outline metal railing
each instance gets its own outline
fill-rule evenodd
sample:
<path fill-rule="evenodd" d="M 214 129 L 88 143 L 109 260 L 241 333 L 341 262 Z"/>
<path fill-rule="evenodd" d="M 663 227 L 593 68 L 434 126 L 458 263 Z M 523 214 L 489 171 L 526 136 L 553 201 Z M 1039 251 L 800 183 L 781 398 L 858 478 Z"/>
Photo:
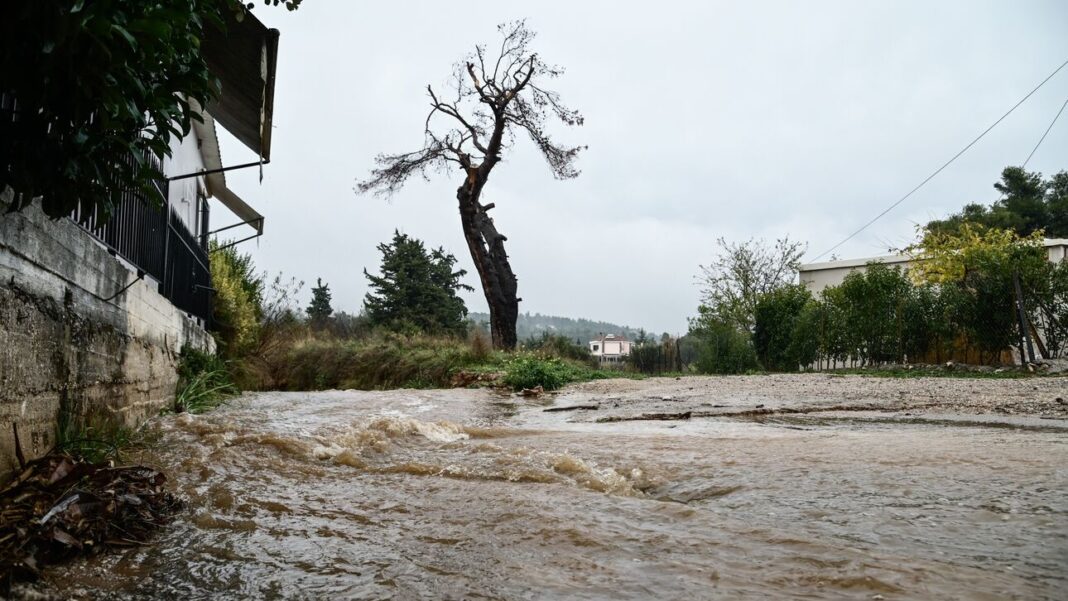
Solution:
<path fill-rule="evenodd" d="M 111 253 L 119 256 L 159 282 L 159 291 L 178 308 L 208 322 L 211 314 L 211 287 L 210 266 L 205 238 L 201 243 L 174 211 L 168 200 L 168 183 L 165 179 L 152 182 L 153 191 L 125 190 L 107 218 L 95 207 L 77 207 L 69 217 L 107 247 Z M 0 122 L 18 122 L 19 105 L 11 93 L 0 92 Z M 144 160 L 162 174 L 162 166 L 156 157 L 148 155 Z M 132 166 L 135 157 L 129 156 L 126 161 Z"/>
<path fill-rule="evenodd" d="M 168 200 L 168 183 L 164 180 L 153 182 L 153 192 L 147 194 L 139 190 L 125 190 L 109 217 L 104 220 L 98 210 L 77 208 L 70 218 L 106 246 L 109 250 L 159 282 L 159 292 L 173 303 L 176 307 L 208 322 L 211 314 L 211 284 L 209 256 L 207 250 L 174 211 Z M 147 157 L 148 162 L 162 173 L 161 166 L 155 157 Z"/>
<path fill-rule="evenodd" d="M 200 245 L 196 236 L 192 234 L 181 220 L 175 215 L 173 210 L 168 207 L 169 219 L 167 253 L 164 277 L 161 283 L 161 292 L 177 307 L 203 319 L 206 323 L 210 324 L 212 292 L 209 255 L 207 249 Z"/>
<path fill-rule="evenodd" d="M 141 191 L 125 190 L 107 218 L 102 215 L 96 207 L 79 207 L 69 216 L 72 220 L 95 237 L 112 251 L 156 279 L 162 282 L 166 269 L 167 253 L 166 244 L 169 216 L 169 208 L 166 203 L 166 195 L 157 188 L 158 196 L 156 201 L 149 200 Z"/>

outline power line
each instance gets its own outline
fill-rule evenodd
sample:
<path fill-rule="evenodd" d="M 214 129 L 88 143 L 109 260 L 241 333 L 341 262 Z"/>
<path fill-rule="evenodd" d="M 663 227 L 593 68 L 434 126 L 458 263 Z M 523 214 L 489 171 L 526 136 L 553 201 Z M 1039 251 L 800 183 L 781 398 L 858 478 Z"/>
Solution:
<path fill-rule="evenodd" d="M 1004 114 L 950 159 L 902 197 L 893 203 L 865 224 L 832 247 L 815 257 L 812 261 L 816 261 L 837 249 L 873 224 L 907 199 L 940 173 L 973 146 L 995 127 L 999 124 L 1043 86 L 1068 64 L 1068 60 L 1066 60 L 1032 90 Z"/>
<path fill-rule="evenodd" d="M 1025 169 L 1027 165 L 1047 136 L 1068 104 L 1068 98 L 1065 102 L 1055 116 L 1052 121 L 1031 151 L 1027 158 L 1022 164 L 1021 169 Z M 996 200 L 991 203 L 992 206 L 997 204 L 1007 198 L 1008 190 L 1005 190 Z"/>
<path fill-rule="evenodd" d="M 1024 162 L 1021 168 L 1025 168 L 1045 139 L 1065 109 L 1068 105 L 1068 98 L 1061 107 L 1048 127 Z"/>

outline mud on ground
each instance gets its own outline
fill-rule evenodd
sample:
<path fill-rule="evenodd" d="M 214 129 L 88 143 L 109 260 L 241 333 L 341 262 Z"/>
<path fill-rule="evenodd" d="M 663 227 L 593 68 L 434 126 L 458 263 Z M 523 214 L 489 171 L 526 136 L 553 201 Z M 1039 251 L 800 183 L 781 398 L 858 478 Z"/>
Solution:
<path fill-rule="evenodd" d="M 587 382 L 569 387 L 555 398 L 553 405 L 557 410 L 575 405 L 574 421 L 622 421 L 634 419 L 661 419 L 695 417 L 736 417 L 779 414 L 788 415 L 839 412 L 875 412 L 904 416 L 935 416 L 945 414 L 994 417 L 1015 416 L 1057 420 L 1068 420 L 1068 376 L 1008 379 L 931 377 L 897 378 L 826 374 L 774 374 L 747 376 L 694 376 L 638 380 L 616 379 Z"/>

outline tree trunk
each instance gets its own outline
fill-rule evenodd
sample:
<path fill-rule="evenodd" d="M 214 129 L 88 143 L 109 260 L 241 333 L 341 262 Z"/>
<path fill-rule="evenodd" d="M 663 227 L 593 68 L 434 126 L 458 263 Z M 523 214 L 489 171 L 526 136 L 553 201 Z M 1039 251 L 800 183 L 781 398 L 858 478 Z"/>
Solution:
<path fill-rule="evenodd" d="M 509 350 L 514 349 L 517 343 L 516 324 L 518 315 L 517 280 L 512 270 L 503 244 L 508 238 L 499 234 L 486 211 L 493 206 L 486 207 L 478 203 L 483 181 L 478 181 L 473 173 L 470 179 L 458 189 L 457 196 L 463 231 L 474 263 L 478 272 L 489 309 L 492 341 L 495 348 Z"/>

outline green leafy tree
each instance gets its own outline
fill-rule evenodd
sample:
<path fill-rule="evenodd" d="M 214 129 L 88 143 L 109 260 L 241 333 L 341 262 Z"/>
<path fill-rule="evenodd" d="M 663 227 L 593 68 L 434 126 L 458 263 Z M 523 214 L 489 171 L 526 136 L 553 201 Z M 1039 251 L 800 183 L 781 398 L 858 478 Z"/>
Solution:
<path fill-rule="evenodd" d="M 698 317 L 691 320 L 690 330 L 687 336 L 696 348 L 696 361 L 692 364 L 699 373 L 729 374 L 739 374 L 758 369 L 759 363 L 751 342 L 749 333 L 741 330 L 735 325 L 722 320 L 713 310 L 701 305 Z"/>
<path fill-rule="evenodd" d="M 954 287 L 940 287 L 926 282 L 912 288 L 899 310 L 902 320 L 898 344 L 903 350 L 905 358 L 911 362 L 917 362 L 933 353 L 936 361 L 941 362 L 943 355 L 951 351 L 955 342 L 954 338 L 958 328 L 958 315 L 957 306 L 951 293 Z"/>
<path fill-rule="evenodd" d="M 803 311 L 812 299 L 811 293 L 802 285 L 787 285 L 765 294 L 758 300 L 755 310 L 755 324 L 753 336 L 753 346 L 762 365 L 765 369 L 776 371 L 795 371 L 808 356 L 807 352 L 799 354 L 800 347 L 793 344 L 798 321 Z"/>
<path fill-rule="evenodd" d="M 333 312 L 331 305 L 331 295 L 328 285 L 322 283 L 321 278 L 317 278 L 317 285 L 311 288 L 312 298 L 309 305 L 305 310 L 313 325 L 320 327 L 325 324 Z"/>
<path fill-rule="evenodd" d="M 172 138 L 188 135 L 193 120 L 200 120 L 198 109 L 217 97 L 219 86 L 200 52 L 206 28 L 223 28 L 228 15 L 242 16 L 248 8 L 240 0 L 184 0 L 38 1 L 16 0 L 6 3 L 0 23 L 0 91 L 16 98 L 16 118 L 0 116 L 0 193 L 9 185 L 15 193 L 15 208 L 26 206 L 34 197 L 41 196 L 44 211 L 53 218 L 69 214 L 80 201 L 83 208 L 108 214 L 125 189 L 141 189 L 151 194 L 152 182 L 162 176 L 144 157 L 162 159 L 169 154 Z M 295 9 L 301 0 L 269 0 L 265 3 Z"/>
<path fill-rule="evenodd" d="M 1047 190 L 1047 208 L 1049 216 L 1049 221 L 1045 232 L 1048 237 L 1068 237 L 1068 171 L 1061 171 L 1052 177 L 1048 183 Z"/>
<path fill-rule="evenodd" d="M 456 293 L 460 290 L 473 290 L 470 286 L 463 284 L 461 278 L 467 274 L 465 270 L 455 270 L 456 258 L 442 248 L 427 250 L 422 241 L 395 231 L 392 241 L 377 246 L 382 255 L 380 275 L 376 276 L 364 271 L 372 291 L 365 296 L 365 312 L 371 325 L 400 330 L 413 328 L 427 333 L 461 335 L 465 334 L 467 309 L 463 301 Z"/>
<path fill-rule="evenodd" d="M 859 346 L 858 333 L 852 329 L 849 319 L 851 312 L 851 305 L 839 286 L 827 287 L 821 292 L 820 301 L 823 309 L 822 314 L 821 332 L 822 338 L 820 345 L 825 359 L 834 364 L 844 363 L 857 358 L 856 350 Z"/>
<path fill-rule="evenodd" d="M 1042 234 L 1039 230 L 1023 237 L 1009 229 L 995 229 L 972 223 L 963 223 L 956 231 L 945 231 L 928 228 L 921 230 L 920 242 L 909 247 L 908 252 L 919 258 L 912 272 L 917 281 L 939 284 L 943 289 L 956 288 L 952 292 L 955 317 L 961 332 L 983 353 L 991 357 L 1012 346 L 1019 346 L 1021 338 L 1015 304 L 1014 277 L 1018 276 L 1027 302 L 1026 312 L 1034 323 L 1036 304 L 1043 301 L 1043 292 L 1049 293 L 1053 268 L 1041 243 Z"/>
<path fill-rule="evenodd" d="M 824 335 L 826 328 L 826 313 L 824 305 L 815 299 L 810 298 L 804 305 L 794 321 L 794 327 L 790 337 L 788 355 L 795 361 L 795 365 L 805 368 L 816 363 L 825 353 L 823 346 Z"/>
<path fill-rule="evenodd" d="M 763 296 L 794 281 L 805 245 L 785 238 L 770 244 L 763 240 L 752 239 L 741 243 L 730 243 L 721 237 L 718 241 L 721 250 L 712 263 L 700 266 L 702 273 L 698 277 L 702 290 L 702 304 L 720 320 L 744 332 L 752 332 L 755 324 L 754 314 L 758 300 Z"/>
<path fill-rule="evenodd" d="M 854 271 L 847 276 L 839 288 L 846 306 L 846 327 L 853 333 L 851 354 L 867 363 L 880 363 L 903 360 L 904 354 L 905 307 L 912 291 L 912 284 L 904 272 L 898 267 L 890 267 L 880 263 L 871 263 L 862 271 Z"/>
<path fill-rule="evenodd" d="M 942 220 L 935 220 L 927 224 L 928 231 L 940 234 L 953 234 L 959 232 L 962 225 L 969 224 L 989 229 L 1010 230 L 1023 238 L 1042 231 L 1046 237 L 1068 237 L 1068 171 L 1061 171 L 1048 180 L 1044 179 L 1041 173 L 1027 171 L 1020 167 L 1007 167 L 1003 170 L 1001 180 L 993 186 L 1003 197 L 989 206 L 974 203 L 965 206 L 960 212 Z"/>

